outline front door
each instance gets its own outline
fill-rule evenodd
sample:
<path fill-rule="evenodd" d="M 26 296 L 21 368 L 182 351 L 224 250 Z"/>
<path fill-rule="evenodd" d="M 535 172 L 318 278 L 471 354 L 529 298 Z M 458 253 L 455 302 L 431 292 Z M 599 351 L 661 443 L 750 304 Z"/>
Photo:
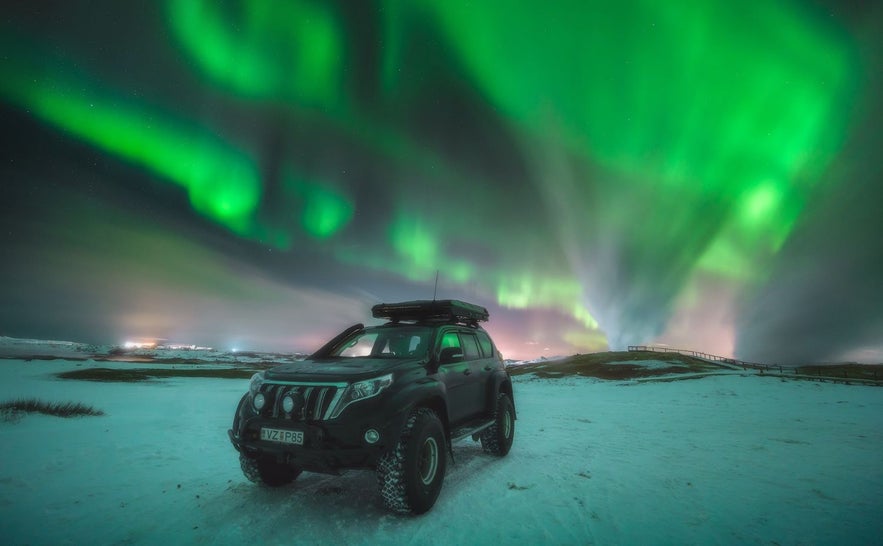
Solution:
<path fill-rule="evenodd" d="M 456 361 L 440 365 L 438 372 L 439 378 L 445 385 L 447 393 L 448 419 L 452 423 L 458 423 L 469 417 L 471 413 L 470 394 L 470 385 L 474 380 L 470 363 L 461 356 Z M 462 355 L 463 349 L 460 337 L 456 331 L 448 331 L 442 334 L 438 349 L 438 355 L 444 348 L 457 348 Z"/>
<path fill-rule="evenodd" d="M 439 353 L 443 349 L 449 347 L 457 348 L 462 355 L 457 361 L 441 365 L 439 369 L 440 378 L 446 385 L 448 396 L 448 407 L 449 419 L 453 424 L 477 417 L 485 411 L 485 395 L 482 369 L 483 363 L 478 341 L 473 333 L 466 331 L 448 331 L 442 336 L 439 348 Z"/>

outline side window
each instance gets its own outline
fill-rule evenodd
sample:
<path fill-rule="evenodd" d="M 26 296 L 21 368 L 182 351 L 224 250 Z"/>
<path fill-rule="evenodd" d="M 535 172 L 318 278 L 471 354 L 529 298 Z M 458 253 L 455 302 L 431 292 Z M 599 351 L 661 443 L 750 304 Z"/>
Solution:
<path fill-rule="evenodd" d="M 462 340 L 465 360 L 475 360 L 481 358 L 481 355 L 476 337 L 471 334 L 461 334 L 461 338 Z"/>
<path fill-rule="evenodd" d="M 477 334 L 478 340 L 485 358 L 492 357 L 494 354 L 493 349 L 493 345 L 489 337 L 485 332 L 479 331 Z"/>
<path fill-rule="evenodd" d="M 450 347 L 461 347 L 459 337 L 456 332 L 446 332 L 443 336 L 440 343 L 439 350 Z"/>

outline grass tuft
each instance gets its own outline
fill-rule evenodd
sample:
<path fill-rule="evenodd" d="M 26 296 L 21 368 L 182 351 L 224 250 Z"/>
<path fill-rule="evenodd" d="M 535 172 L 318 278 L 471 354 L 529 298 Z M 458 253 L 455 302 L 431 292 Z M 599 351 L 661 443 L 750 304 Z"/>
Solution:
<path fill-rule="evenodd" d="M 0 403 L 0 415 L 2 415 L 3 420 L 10 421 L 16 420 L 24 414 L 33 413 L 38 413 L 67 418 L 81 416 L 100 416 L 105 415 L 103 411 L 84 404 L 73 402 L 47 402 L 35 399 L 23 399 Z"/>

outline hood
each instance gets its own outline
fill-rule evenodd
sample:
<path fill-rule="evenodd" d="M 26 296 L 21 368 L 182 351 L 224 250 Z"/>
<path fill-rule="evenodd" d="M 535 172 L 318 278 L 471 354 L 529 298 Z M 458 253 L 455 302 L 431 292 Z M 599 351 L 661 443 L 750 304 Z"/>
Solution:
<path fill-rule="evenodd" d="M 336 382 L 361 380 L 389 373 L 396 369 L 421 364 L 420 360 L 352 358 L 310 359 L 280 366 L 267 371 L 266 376 L 267 381 L 279 380 L 286 381 L 323 381 Z"/>

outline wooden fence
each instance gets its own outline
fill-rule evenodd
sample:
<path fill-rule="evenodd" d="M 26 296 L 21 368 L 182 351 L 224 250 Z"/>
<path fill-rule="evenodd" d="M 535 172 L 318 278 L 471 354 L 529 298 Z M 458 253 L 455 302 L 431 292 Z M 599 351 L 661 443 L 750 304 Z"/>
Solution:
<path fill-rule="evenodd" d="M 781 370 L 781 366 L 772 366 L 764 364 L 753 363 L 731 358 L 696 351 L 672 348 L 652 346 L 634 346 L 628 346 L 628 351 L 632 352 L 645 351 L 669 353 L 676 353 L 695 357 L 714 362 L 726 364 L 737 367 L 770 370 L 776 368 Z"/>
<path fill-rule="evenodd" d="M 733 369 L 756 370 L 763 374 L 776 372 L 780 375 L 798 378 L 850 382 L 859 382 L 880 385 L 883 380 L 883 367 L 873 366 L 850 365 L 828 366 L 821 365 L 803 366 L 786 366 L 755 363 L 696 351 L 664 347 L 636 345 L 628 346 L 628 351 L 633 352 L 648 351 L 652 352 L 675 353 L 695 357 Z"/>

